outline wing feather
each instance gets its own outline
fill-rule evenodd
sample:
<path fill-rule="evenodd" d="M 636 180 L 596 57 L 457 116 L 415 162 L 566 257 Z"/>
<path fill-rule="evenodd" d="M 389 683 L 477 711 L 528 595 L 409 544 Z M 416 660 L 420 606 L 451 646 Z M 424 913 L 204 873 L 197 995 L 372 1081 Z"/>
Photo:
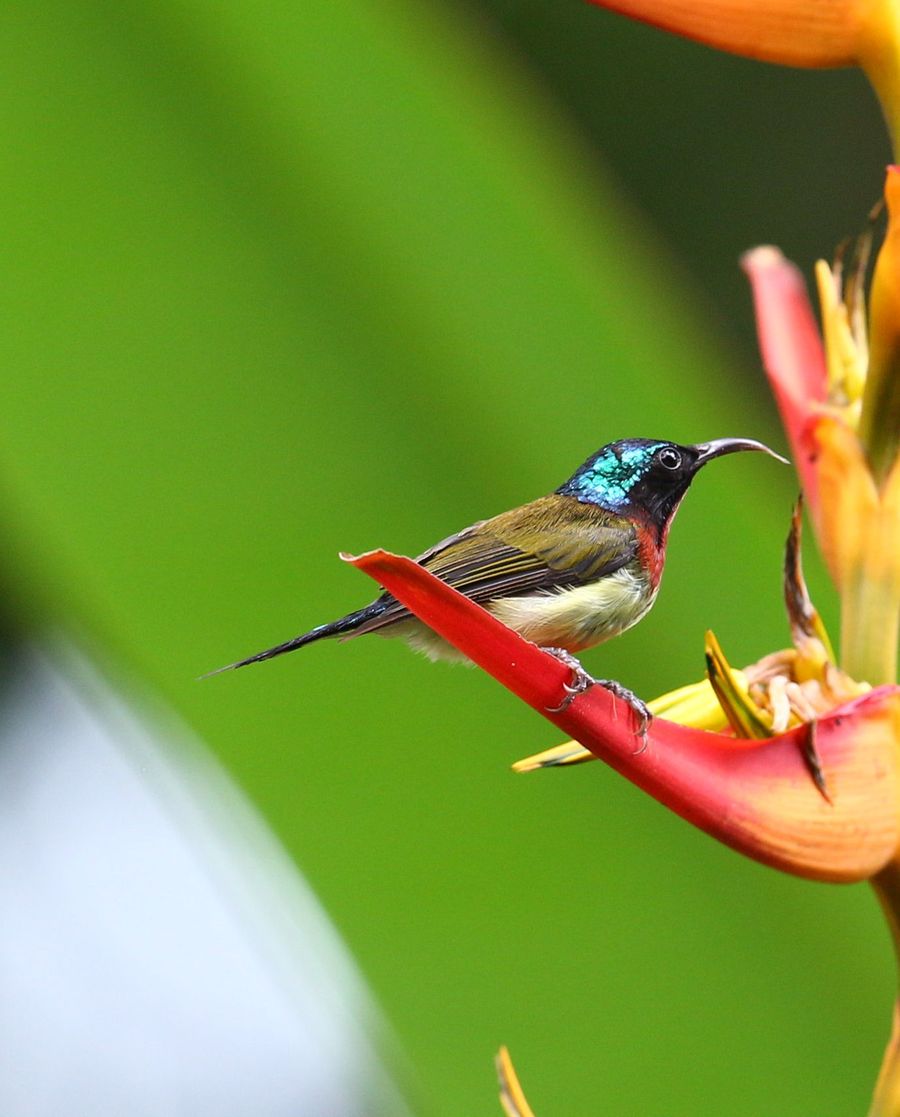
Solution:
<path fill-rule="evenodd" d="M 442 541 L 418 557 L 417 561 L 432 573 L 479 603 L 526 594 L 557 591 L 590 583 L 626 565 L 637 553 L 636 533 L 631 523 L 593 506 L 559 494 L 554 494 L 477 524 Z M 386 609 L 357 629 L 355 635 L 373 631 L 409 618 L 409 612 L 389 594 L 382 595 Z"/>

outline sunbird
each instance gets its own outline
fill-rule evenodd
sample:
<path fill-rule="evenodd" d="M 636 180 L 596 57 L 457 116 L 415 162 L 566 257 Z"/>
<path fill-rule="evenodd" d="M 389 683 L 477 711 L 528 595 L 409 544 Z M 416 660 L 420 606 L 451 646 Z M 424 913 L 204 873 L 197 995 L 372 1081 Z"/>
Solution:
<path fill-rule="evenodd" d="M 711 460 L 737 451 L 759 451 L 786 460 L 756 440 L 731 438 L 689 445 L 650 439 L 625 439 L 605 445 L 590 457 L 555 492 L 471 526 L 439 542 L 415 559 L 427 570 L 485 608 L 526 639 L 556 654 L 574 669 L 576 682 L 562 708 L 584 687 L 600 682 L 634 705 L 646 725 L 649 715 L 641 701 L 615 681 L 591 679 L 573 655 L 622 633 L 646 616 L 656 598 L 665 561 L 670 524 L 696 473 Z M 220 668 L 212 674 L 271 659 L 327 637 L 351 638 L 370 633 L 401 637 L 433 659 L 464 659 L 461 653 L 417 619 L 392 595 L 384 591 L 373 603 L 270 648 Z"/>

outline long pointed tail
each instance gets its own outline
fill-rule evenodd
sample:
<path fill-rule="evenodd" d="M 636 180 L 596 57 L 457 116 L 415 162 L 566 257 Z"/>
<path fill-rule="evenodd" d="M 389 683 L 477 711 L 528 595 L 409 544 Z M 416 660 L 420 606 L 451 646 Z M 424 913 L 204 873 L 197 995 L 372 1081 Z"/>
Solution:
<path fill-rule="evenodd" d="M 318 626 L 309 631 L 290 640 L 235 662 L 216 669 L 200 676 L 201 680 L 224 672 L 237 669 L 253 663 L 265 661 L 290 652 L 321 639 L 348 634 L 353 632 L 366 622 L 378 616 L 384 609 L 383 602 L 377 601 L 370 605 L 335 621 Z"/>

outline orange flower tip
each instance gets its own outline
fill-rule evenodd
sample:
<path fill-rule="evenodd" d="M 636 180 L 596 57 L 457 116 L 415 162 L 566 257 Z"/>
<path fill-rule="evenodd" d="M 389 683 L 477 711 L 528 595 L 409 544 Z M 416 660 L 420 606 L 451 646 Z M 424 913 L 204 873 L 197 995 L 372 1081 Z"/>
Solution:
<path fill-rule="evenodd" d="M 856 14 L 859 0 L 689 0 L 593 0 L 600 6 L 712 47 L 754 59 L 804 67 L 832 67 L 854 64 L 857 47 Z"/>

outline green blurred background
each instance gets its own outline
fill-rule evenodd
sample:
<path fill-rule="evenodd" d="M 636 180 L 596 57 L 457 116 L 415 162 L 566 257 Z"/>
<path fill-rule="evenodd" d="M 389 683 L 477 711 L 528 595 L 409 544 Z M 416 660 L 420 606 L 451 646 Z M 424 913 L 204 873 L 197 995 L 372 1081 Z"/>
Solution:
<path fill-rule="evenodd" d="M 753 243 L 777 242 L 805 268 L 863 222 L 890 153 L 874 101 L 858 73 L 798 73 L 720 56 L 571 0 L 337 0 L 321 5 L 245 0 L 120 3 L 50 0 L 6 9 L 1 37 L 6 158 L 2 190 L 5 367 L 0 405 L 6 596 L 13 627 L 66 626 L 123 688 L 138 679 L 167 701 L 213 749 L 311 881 L 361 967 L 409 1059 L 405 1080 L 421 1114 L 497 1114 L 491 1055 L 507 1042 L 537 1114 L 863 1113 L 887 1033 L 894 975 L 886 933 L 868 890 L 802 884 L 744 861 L 683 824 L 599 765 L 517 778 L 509 763 L 559 740 L 552 728 L 478 672 L 427 663 L 391 641 L 327 644 L 246 672 L 196 683 L 198 673 L 281 640 L 368 600 L 373 588 L 335 556 L 380 545 L 413 554 L 452 530 L 552 489 L 599 444 L 631 434 L 688 441 L 742 434 L 784 446 L 756 357 L 749 298 L 735 259 Z M 661 601 L 640 627 L 585 661 L 648 696 L 701 674 L 703 629 L 711 625 L 736 664 L 786 643 L 778 573 L 795 478 L 770 461 L 730 458 L 703 475 L 678 518 Z M 813 559 L 812 582 L 830 618 L 834 603 Z"/>

